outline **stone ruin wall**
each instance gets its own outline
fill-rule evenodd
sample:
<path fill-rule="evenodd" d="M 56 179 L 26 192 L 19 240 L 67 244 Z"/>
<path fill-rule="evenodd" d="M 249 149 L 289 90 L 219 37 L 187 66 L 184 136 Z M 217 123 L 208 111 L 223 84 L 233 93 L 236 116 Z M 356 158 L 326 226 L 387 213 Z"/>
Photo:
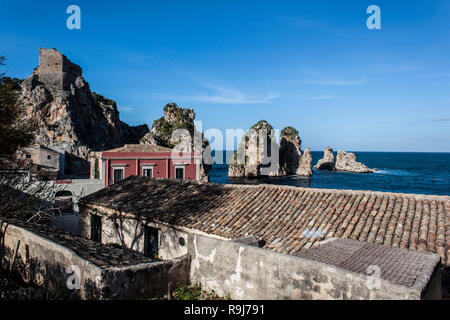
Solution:
<path fill-rule="evenodd" d="M 54 92 L 70 90 L 70 84 L 74 82 L 78 76 L 82 76 L 82 71 L 80 67 L 72 63 L 61 53 L 54 49 L 50 49 L 40 48 L 39 55 L 39 80 Z"/>

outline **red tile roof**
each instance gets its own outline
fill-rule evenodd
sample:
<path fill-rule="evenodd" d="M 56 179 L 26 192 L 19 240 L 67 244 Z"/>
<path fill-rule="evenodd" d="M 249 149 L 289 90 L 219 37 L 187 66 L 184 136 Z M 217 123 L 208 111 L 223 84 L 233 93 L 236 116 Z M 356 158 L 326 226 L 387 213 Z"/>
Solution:
<path fill-rule="evenodd" d="M 270 185 L 238 185 L 204 184 L 188 181 L 180 181 L 132 176 L 115 185 L 92 194 L 82 199 L 80 204 L 103 206 L 154 221 L 197 230 L 226 238 L 233 239 L 254 236 L 266 243 L 264 247 L 279 252 L 293 254 L 311 247 L 325 239 L 334 238 L 349 238 L 357 240 L 420 251 L 440 254 L 443 264 L 450 265 L 450 197 L 364 191 L 316 189 Z"/>
<path fill-rule="evenodd" d="M 123 146 L 118 148 L 117 148 L 104 151 L 102 152 L 115 152 L 113 153 L 120 152 L 120 153 L 127 152 L 133 153 L 136 152 L 146 152 L 150 153 L 163 152 L 172 152 L 172 149 L 160 146 L 151 145 L 147 144 L 127 144 Z"/>

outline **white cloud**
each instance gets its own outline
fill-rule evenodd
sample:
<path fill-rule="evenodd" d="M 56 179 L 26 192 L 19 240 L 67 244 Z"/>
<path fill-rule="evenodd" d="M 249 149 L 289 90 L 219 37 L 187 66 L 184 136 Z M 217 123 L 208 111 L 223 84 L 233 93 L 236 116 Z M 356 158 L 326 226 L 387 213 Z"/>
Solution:
<path fill-rule="evenodd" d="M 365 81 L 361 80 L 352 81 L 344 80 L 309 80 L 307 81 L 302 81 L 302 83 L 312 85 L 319 85 L 338 86 L 354 86 L 361 85 L 365 84 Z"/>
<path fill-rule="evenodd" d="M 334 35 L 340 37 L 351 37 L 351 33 L 348 32 L 342 29 L 339 29 L 335 26 L 329 26 L 323 21 L 316 21 L 304 19 L 299 17 L 285 16 L 281 16 L 280 19 L 286 23 L 302 29 L 307 29 L 321 32 Z"/>
<path fill-rule="evenodd" d="M 323 73 L 319 71 L 313 70 L 304 70 L 301 72 L 305 75 L 296 82 L 299 83 L 309 85 L 315 85 L 338 86 L 356 86 L 365 84 L 367 81 L 358 77 L 357 79 L 352 79 L 344 78 L 339 75 L 335 76 Z"/>
<path fill-rule="evenodd" d="M 412 63 L 403 63 L 393 64 L 389 65 L 387 64 L 376 65 L 371 68 L 372 71 L 385 72 L 391 73 L 392 72 L 403 72 L 414 71 L 418 69 L 419 64 L 414 62 L 410 62 Z"/>
<path fill-rule="evenodd" d="M 130 112 L 134 109 L 133 108 L 125 106 L 118 106 L 119 113 L 120 112 L 128 113 Z"/>
<path fill-rule="evenodd" d="M 433 122 L 450 122 L 450 118 L 436 118 L 434 119 L 430 120 Z"/>
<path fill-rule="evenodd" d="M 305 99 L 307 100 L 318 101 L 322 100 L 326 100 L 338 98 L 337 96 L 315 96 L 311 97 Z"/>
<path fill-rule="evenodd" d="M 221 104 L 250 104 L 267 103 L 271 103 L 273 99 L 274 99 L 280 96 L 274 93 L 262 96 L 248 95 L 240 91 L 235 89 L 222 87 L 214 84 L 203 83 L 202 85 L 207 88 L 213 91 L 212 93 L 208 94 L 202 94 L 182 97 L 183 99 L 188 100 L 200 102 L 216 103 Z"/>

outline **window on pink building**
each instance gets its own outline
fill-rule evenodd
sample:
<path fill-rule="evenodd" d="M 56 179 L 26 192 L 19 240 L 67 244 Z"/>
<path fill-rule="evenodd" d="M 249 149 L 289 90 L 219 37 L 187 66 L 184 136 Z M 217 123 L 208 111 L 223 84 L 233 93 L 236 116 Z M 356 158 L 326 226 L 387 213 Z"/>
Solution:
<path fill-rule="evenodd" d="M 153 168 L 143 168 L 142 172 L 142 176 L 147 177 L 153 177 Z"/>
<path fill-rule="evenodd" d="M 185 178 L 185 170 L 184 166 L 176 166 L 175 169 L 175 179 L 180 180 L 184 180 Z"/>
<path fill-rule="evenodd" d="M 113 184 L 118 182 L 122 180 L 123 180 L 124 176 L 124 168 L 114 168 L 113 171 Z"/>

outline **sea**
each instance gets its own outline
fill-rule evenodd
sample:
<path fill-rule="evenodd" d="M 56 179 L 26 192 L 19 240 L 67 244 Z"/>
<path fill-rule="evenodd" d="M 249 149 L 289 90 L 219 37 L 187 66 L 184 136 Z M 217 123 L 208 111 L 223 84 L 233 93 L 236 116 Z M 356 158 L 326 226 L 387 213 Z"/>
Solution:
<path fill-rule="evenodd" d="M 313 176 L 309 178 L 296 176 L 250 178 L 228 178 L 228 165 L 225 160 L 233 156 L 234 151 L 218 151 L 214 154 L 221 155 L 222 161 L 218 160 L 213 165 L 209 174 L 211 182 L 226 184 L 269 184 L 284 185 L 314 188 L 381 191 L 388 192 L 441 195 L 450 196 L 450 153 L 423 153 L 401 152 L 364 152 L 352 151 L 356 156 L 358 161 L 371 168 L 375 168 L 379 171 L 372 173 L 355 173 L 320 170 L 313 169 Z M 323 151 L 311 151 L 314 166 L 323 155 Z"/>

